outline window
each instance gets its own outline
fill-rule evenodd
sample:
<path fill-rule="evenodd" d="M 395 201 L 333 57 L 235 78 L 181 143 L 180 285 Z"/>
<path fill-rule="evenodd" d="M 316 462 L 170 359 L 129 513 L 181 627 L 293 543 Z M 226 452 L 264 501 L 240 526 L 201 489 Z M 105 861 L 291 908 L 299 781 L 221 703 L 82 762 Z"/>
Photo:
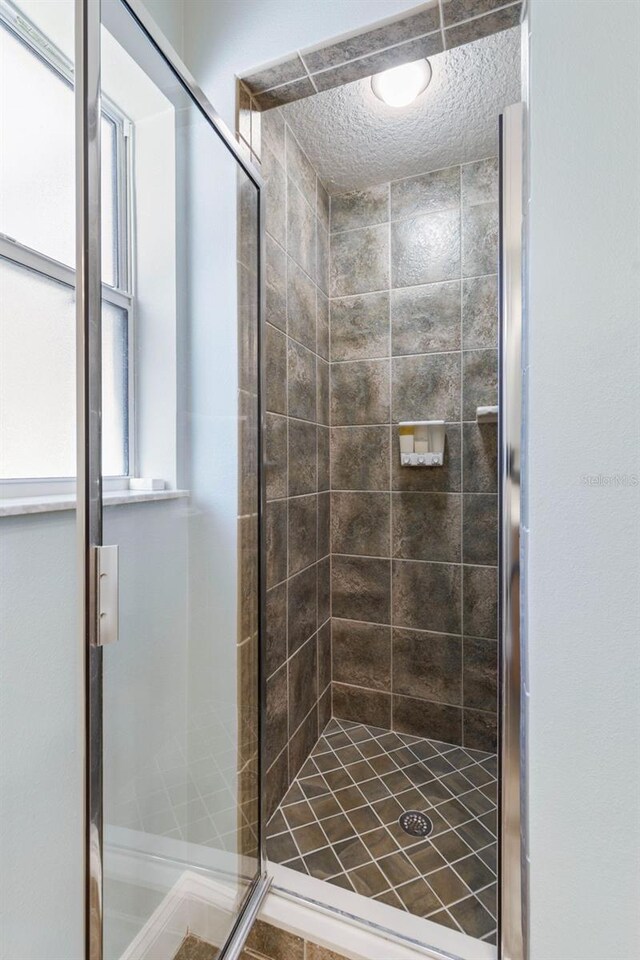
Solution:
<path fill-rule="evenodd" d="M 59 50 L 5 0 L 0 0 L 0 141 L 3 147 L 0 162 L 0 480 L 74 478 L 76 470 L 75 409 L 75 240 L 74 105 L 72 65 Z M 101 132 L 102 154 L 103 399 L 103 472 L 106 477 L 128 477 L 130 470 L 130 368 L 133 303 L 130 275 L 130 122 L 113 104 L 103 101 Z"/>

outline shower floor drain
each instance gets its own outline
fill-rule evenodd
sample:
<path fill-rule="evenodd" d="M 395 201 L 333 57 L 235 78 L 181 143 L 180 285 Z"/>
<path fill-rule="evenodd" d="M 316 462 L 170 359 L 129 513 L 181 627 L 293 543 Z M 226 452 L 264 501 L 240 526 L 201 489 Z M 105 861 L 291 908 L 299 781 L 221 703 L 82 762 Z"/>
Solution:
<path fill-rule="evenodd" d="M 404 831 L 411 836 L 421 837 L 425 837 L 429 836 L 433 829 L 433 824 L 429 817 L 422 813 L 417 811 L 407 811 L 399 817 L 399 824 Z"/>

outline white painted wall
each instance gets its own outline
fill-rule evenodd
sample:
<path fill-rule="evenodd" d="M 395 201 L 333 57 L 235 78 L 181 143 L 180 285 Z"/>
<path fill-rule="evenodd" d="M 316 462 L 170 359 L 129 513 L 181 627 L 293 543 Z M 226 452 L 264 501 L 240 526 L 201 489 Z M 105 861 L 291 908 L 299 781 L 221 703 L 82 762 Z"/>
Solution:
<path fill-rule="evenodd" d="M 530 93 L 531 177 L 527 473 L 528 503 L 526 550 L 528 605 L 526 620 L 529 649 L 529 769 L 531 928 L 531 960 L 638 960 L 640 950 L 640 486 L 587 486 L 584 475 L 640 477 L 640 4 L 623 0 L 531 0 Z"/>
<path fill-rule="evenodd" d="M 301 49 L 358 29 L 416 6 L 414 0 L 269 0 L 184 0 L 184 59 L 218 112 L 232 130 L 235 125 L 235 77 Z"/>
<path fill-rule="evenodd" d="M 79 718 L 82 692 L 75 611 L 76 576 L 74 515 L 66 513 L 0 519 L 0 957 L 4 960 L 31 960 L 35 958 L 80 960 L 83 948 L 82 748 Z"/>

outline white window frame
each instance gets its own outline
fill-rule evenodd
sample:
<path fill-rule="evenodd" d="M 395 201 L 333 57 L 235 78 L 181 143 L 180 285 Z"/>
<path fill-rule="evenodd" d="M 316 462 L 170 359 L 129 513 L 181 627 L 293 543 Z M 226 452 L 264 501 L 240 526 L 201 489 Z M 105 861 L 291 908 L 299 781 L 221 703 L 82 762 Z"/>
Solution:
<path fill-rule="evenodd" d="M 130 476 L 135 476 L 136 453 L 135 446 L 134 342 L 135 312 L 132 259 L 134 218 L 132 209 L 133 145 L 133 123 L 108 97 L 102 95 L 102 114 L 115 128 L 115 163 L 117 208 L 114 212 L 116 244 L 115 285 L 102 284 L 102 299 L 126 311 L 127 317 L 127 386 L 126 435 L 128 471 L 126 475 L 102 478 L 104 492 L 128 489 Z M 64 82 L 73 86 L 74 71 L 72 62 L 26 17 L 7 0 L 0 0 L 0 27 L 8 30 Z M 0 232 L 0 257 L 74 289 L 76 281 L 74 269 Z M 0 478 L 0 495 L 4 498 L 40 497 L 75 492 L 75 477 L 51 477 L 47 478 Z"/>

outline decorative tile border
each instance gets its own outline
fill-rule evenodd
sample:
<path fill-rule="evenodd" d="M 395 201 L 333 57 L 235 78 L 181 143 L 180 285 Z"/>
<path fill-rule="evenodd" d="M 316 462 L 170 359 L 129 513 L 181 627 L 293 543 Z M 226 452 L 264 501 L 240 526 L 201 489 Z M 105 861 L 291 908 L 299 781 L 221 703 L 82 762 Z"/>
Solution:
<path fill-rule="evenodd" d="M 327 44 L 295 52 L 291 57 L 244 76 L 241 80 L 258 110 L 267 110 L 374 74 L 397 65 L 433 55 L 517 25 L 520 21 L 522 0 L 506 3 L 501 0 L 432 0 L 428 4 L 403 16 Z"/>

